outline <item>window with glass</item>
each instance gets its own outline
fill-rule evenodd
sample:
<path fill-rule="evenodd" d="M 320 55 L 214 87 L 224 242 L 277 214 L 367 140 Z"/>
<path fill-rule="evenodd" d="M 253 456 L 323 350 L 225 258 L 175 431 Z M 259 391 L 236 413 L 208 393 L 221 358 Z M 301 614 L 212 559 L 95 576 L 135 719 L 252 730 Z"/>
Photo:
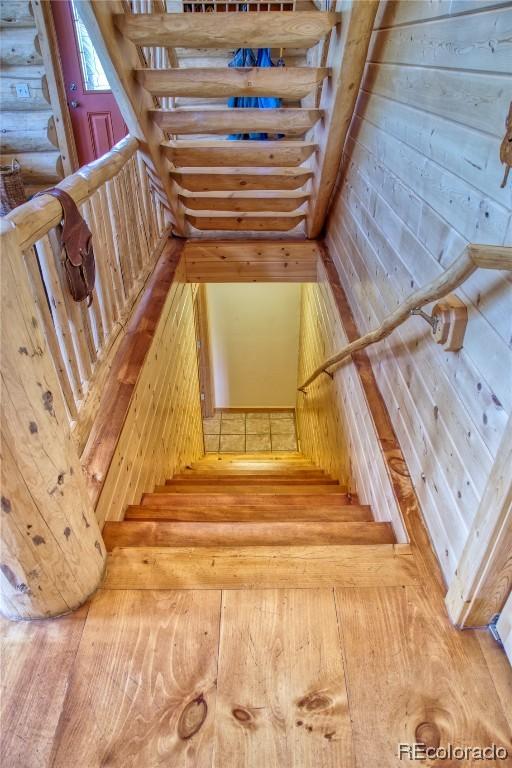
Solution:
<path fill-rule="evenodd" d="M 87 30 L 81 19 L 75 1 L 71 0 L 71 5 L 76 33 L 81 67 L 85 91 L 110 91 L 111 89 L 105 73 Z"/>

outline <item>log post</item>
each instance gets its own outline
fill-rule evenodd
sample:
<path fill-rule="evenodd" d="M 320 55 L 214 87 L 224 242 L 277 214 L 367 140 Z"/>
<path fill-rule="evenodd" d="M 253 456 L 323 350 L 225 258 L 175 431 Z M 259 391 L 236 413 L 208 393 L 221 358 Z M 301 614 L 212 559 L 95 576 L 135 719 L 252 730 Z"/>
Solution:
<path fill-rule="evenodd" d="M 54 617 L 78 608 L 98 587 L 105 566 L 106 552 L 92 505 L 88 497 L 78 454 L 71 439 L 68 419 L 57 376 L 40 323 L 14 225 L 3 218 L 0 222 L 1 270 L 1 451 L 2 457 L 0 568 L 0 612 L 9 619 L 29 619 Z"/>

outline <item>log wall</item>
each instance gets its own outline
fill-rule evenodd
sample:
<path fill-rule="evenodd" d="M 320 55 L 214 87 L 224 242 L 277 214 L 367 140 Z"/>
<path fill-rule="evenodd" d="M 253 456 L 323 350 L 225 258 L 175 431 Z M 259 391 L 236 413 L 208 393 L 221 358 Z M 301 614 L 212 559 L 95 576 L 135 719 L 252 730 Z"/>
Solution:
<path fill-rule="evenodd" d="M 40 36 L 44 32 L 37 27 L 31 3 L 24 0 L 1 0 L 0 5 L 0 35 L 1 41 L 0 64 L 0 93 L 2 105 L 2 130 L 0 136 L 0 161 L 2 165 L 11 165 L 14 158 L 20 163 L 27 196 L 43 188 L 54 185 L 73 169 L 63 166 L 55 116 L 55 107 L 52 103 L 52 94 L 45 67 L 50 63 L 44 61 Z M 16 90 L 21 86 L 27 86 L 29 92 L 21 97 Z"/>
<path fill-rule="evenodd" d="M 327 243 L 362 334 L 374 328 L 414 290 L 434 278 L 455 259 L 467 243 L 511 244 L 511 186 L 500 188 L 504 170 L 498 159 L 510 98 L 510 39 L 512 8 L 481 2 L 439 0 L 435 2 L 383 2 L 379 9 L 362 86 L 347 143 L 335 201 L 327 225 Z M 462 351 L 448 354 L 431 339 L 429 327 L 419 318 L 412 318 L 386 341 L 367 350 L 406 459 L 446 581 L 451 581 L 483 493 L 512 408 L 512 360 L 511 341 L 512 295 L 510 274 L 478 270 L 458 293 L 468 306 L 469 322 Z"/>
<path fill-rule="evenodd" d="M 121 520 L 127 504 L 139 503 L 142 493 L 152 489 L 154 485 L 162 484 L 178 470 L 204 454 L 193 307 L 193 285 L 186 282 L 185 267 L 183 259 L 178 266 L 150 348 L 139 376 L 113 458 L 96 509 L 96 514 L 101 525 L 106 520 Z"/>
<path fill-rule="evenodd" d="M 351 360 L 337 370 L 332 380 L 326 375 L 321 376 L 307 388 L 306 394 L 298 393 L 296 413 L 301 451 L 360 497 L 360 504 L 371 504 L 375 520 L 392 522 L 398 542 L 408 541 L 389 475 L 374 422 L 367 403 L 359 374 Z M 299 352 L 299 381 L 303 381 L 325 358 L 345 345 L 348 341 L 324 265 L 319 262 L 317 283 L 303 284 L 302 291 L 301 322 Z"/>

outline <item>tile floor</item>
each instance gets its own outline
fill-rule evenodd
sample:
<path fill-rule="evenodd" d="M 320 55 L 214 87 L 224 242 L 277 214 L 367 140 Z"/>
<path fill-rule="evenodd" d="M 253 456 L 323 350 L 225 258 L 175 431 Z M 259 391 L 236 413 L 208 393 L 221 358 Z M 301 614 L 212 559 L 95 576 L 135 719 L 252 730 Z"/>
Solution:
<path fill-rule="evenodd" d="M 211 418 L 203 420 L 205 447 L 206 452 L 240 452 L 297 451 L 297 444 L 294 411 L 264 413 L 260 412 L 237 413 L 227 412 L 218 412 Z"/>

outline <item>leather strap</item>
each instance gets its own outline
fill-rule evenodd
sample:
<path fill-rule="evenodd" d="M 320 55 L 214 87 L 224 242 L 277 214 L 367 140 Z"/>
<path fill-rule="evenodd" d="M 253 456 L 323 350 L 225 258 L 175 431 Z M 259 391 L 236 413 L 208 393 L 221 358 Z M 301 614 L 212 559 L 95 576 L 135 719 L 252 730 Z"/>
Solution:
<path fill-rule="evenodd" d="M 83 257 L 87 252 L 89 242 L 92 235 L 85 221 L 82 217 L 72 197 L 60 188 L 51 188 L 38 193 L 37 196 L 48 194 L 58 199 L 61 205 L 63 213 L 63 222 L 61 238 L 61 242 L 66 250 L 67 257 L 73 266 L 78 267 L 82 265 Z"/>

